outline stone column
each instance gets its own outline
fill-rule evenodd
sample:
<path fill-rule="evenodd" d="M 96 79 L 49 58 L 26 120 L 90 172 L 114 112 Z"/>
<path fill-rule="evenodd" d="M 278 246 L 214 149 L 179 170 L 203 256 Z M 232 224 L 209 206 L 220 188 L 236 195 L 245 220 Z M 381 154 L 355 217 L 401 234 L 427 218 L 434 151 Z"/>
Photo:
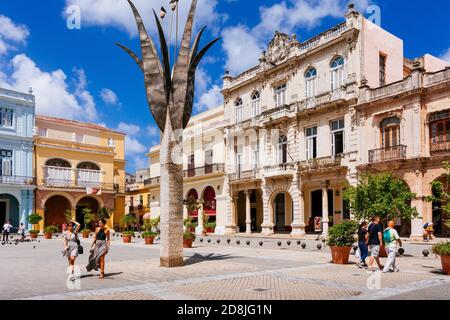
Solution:
<path fill-rule="evenodd" d="M 328 212 L 328 182 L 323 182 L 322 185 L 322 234 L 323 236 L 327 236 L 328 232 L 328 225 L 329 221 Z"/>
<path fill-rule="evenodd" d="M 273 235 L 274 233 L 273 212 L 271 212 L 270 205 L 269 201 L 270 201 L 268 192 L 264 179 L 263 182 L 262 186 L 263 198 L 263 214 L 264 218 L 263 222 L 261 226 L 263 235 Z"/>
<path fill-rule="evenodd" d="M 72 220 L 76 220 L 76 207 L 72 207 L 74 208 L 71 208 L 71 216 Z M 80 221 L 79 223 L 81 223 Z"/>
<path fill-rule="evenodd" d="M 235 234 L 237 231 L 236 219 L 237 211 L 237 203 L 238 197 L 230 197 L 230 201 L 229 199 L 231 211 L 230 214 L 230 218 L 227 225 L 225 230 L 225 234 Z"/>
<path fill-rule="evenodd" d="M 306 227 L 304 215 L 304 196 L 302 191 L 300 190 L 299 194 L 298 203 L 298 208 L 297 213 L 295 210 L 294 213 L 294 221 L 291 226 L 292 226 L 292 229 L 291 236 L 296 237 L 300 237 L 305 235 L 305 227 Z"/>
<path fill-rule="evenodd" d="M 247 234 L 251 234 L 251 215 L 250 200 L 251 190 L 247 190 L 245 191 L 246 201 L 246 232 Z"/>
<path fill-rule="evenodd" d="M 203 207 L 202 205 L 198 210 L 198 225 L 195 229 L 196 235 L 200 235 L 199 236 L 203 235 L 204 229 L 203 218 L 204 214 Z"/>

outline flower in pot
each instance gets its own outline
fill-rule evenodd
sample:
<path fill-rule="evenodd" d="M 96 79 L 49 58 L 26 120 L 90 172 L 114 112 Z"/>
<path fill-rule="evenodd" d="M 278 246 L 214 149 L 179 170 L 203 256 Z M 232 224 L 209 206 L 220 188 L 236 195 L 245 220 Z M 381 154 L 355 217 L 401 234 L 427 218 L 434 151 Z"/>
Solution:
<path fill-rule="evenodd" d="M 82 233 L 83 238 L 87 239 L 87 237 L 88 239 L 91 231 L 92 230 L 85 228 L 81 231 Z"/>
<path fill-rule="evenodd" d="M 326 241 L 330 247 L 332 255 L 332 262 L 336 264 L 347 264 L 349 259 L 350 252 L 355 241 L 355 235 L 357 231 L 358 226 L 356 221 L 345 221 L 340 224 L 330 227 Z"/>
<path fill-rule="evenodd" d="M 197 227 L 197 223 L 194 221 L 192 217 L 189 217 L 185 219 L 184 222 L 185 229 L 191 232 L 195 232 L 195 228 Z"/>
<path fill-rule="evenodd" d="M 131 243 L 131 240 L 134 235 L 134 231 L 131 230 L 131 226 L 135 223 L 136 220 L 134 215 L 130 214 L 126 215 L 124 215 L 121 219 L 122 224 L 124 225 L 124 229 L 125 229 L 122 233 L 123 244 L 124 243 Z"/>
<path fill-rule="evenodd" d="M 432 250 L 433 252 L 441 257 L 441 261 L 443 272 L 444 274 L 449 275 L 450 275 L 450 242 L 446 242 L 444 243 L 440 243 L 433 245 Z"/>
<path fill-rule="evenodd" d="M 192 244 L 196 237 L 195 238 L 195 234 L 187 230 L 186 230 L 183 235 L 183 247 L 186 248 L 192 248 Z"/>
<path fill-rule="evenodd" d="M 206 232 L 209 233 L 214 233 L 216 227 L 216 223 L 214 222 L 207 222 L 205 225 Z"/>
<path fill-rule="evenodd" d="M 53 233 L 54 233 L 58 232 L 58 228 L 55 226 L 48 226 L 44 229 L 44 233 L 45 239 L 52 239 L 52 237 Z"/>
<path fill-rule="evenodd" d="M 144 228 L 145 232 L 141 235 L 145 240 L 145 244 L 153 244 L 155 237 L 159 234 L 156 232 L 161 219 L 159 217 L 155 219 L 145 219 L 144 222 Z"/>
<path fill-rule="evenodd" d="M 33 227 L 33 229 L 29 231 L 30 235 L 31 238 L 35 239 L 39 233 L 39 232 L 40 231 L 36 230 L 36 226 L 43 218 L 43 217 L 36 213 L 32 214 L 27 217 L 28 224 L 29 222 Z"/>

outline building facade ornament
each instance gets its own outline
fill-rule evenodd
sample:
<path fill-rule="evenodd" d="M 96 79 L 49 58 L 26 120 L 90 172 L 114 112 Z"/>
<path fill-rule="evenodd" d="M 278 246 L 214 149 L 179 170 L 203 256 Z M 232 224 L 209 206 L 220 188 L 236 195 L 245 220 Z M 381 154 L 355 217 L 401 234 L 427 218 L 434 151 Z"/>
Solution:
<path fill-rule="evenodd" d="M 267 51 L 265 55 L 266 57 L 266 61 L 273 65 L 279 64 L 278 63 L 286 61 L 289 56 L 290 50 L 290 46 L 291 38 L 286 34 L 276 31 L 274 37 L 270 43 Z"/>

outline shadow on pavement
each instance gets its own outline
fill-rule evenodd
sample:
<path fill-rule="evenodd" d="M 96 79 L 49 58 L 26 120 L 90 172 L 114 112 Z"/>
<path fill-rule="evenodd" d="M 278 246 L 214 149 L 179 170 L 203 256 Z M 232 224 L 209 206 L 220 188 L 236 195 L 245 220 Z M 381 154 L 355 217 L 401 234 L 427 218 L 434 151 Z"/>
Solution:
<path fill-rule="evenodd" d="M 190 265 L 204 261 L 212 261 L 230 259 L 232 258 L 232 256 L 228 254 L 221 255 L 217 255 L 213 253 L 211 254 L 205 255 L 197 254 L 197 253 L 192 256 L 188 257 L 185 261 L 185 265 Z"/>

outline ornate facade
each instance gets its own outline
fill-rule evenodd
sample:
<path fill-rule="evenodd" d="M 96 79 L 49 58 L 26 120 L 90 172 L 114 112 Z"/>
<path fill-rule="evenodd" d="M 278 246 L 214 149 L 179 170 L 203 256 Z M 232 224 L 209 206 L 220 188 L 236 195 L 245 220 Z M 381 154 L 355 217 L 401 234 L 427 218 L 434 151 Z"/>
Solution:
<path fill-rule="evenodd" d="M 417 196 L 412 204 L 418 208 L 421 218 L 413 221 L 396 221 L 403 234 L 416 238 L 422 237 L 422 223 L 434 220 L 439 224 L 439 233 L 445 236 L 448 232 L 441 223 L 444 217 L 437 207 L 425 201 L 425 197 L 432 194 L 431 183 L 443 174 L 442 161 L 450 157 L 450 70 L 447 63 L 429 55 L 410 61 L 403 56 L 403 41 L 370 22 L 350 6 L 345 22 L 305 42 L 301 42 L 295 37 L 277 32 L 256 66 L 237 76 L 225 75 L 223 88 L 225 120 L 226 171 L 225 184 L 227 198 L 226 223 L 217 229 L 215 233 L 259 232 L 269 235 L 279 232 L 287 232 L 297 238 L 309 233 L 327 233 L 329 226 L 352 217 L 342 197 L 343 190 L 349 185 L 356 185 L 359 173 L 390 171 L 403 180 Z"/>

